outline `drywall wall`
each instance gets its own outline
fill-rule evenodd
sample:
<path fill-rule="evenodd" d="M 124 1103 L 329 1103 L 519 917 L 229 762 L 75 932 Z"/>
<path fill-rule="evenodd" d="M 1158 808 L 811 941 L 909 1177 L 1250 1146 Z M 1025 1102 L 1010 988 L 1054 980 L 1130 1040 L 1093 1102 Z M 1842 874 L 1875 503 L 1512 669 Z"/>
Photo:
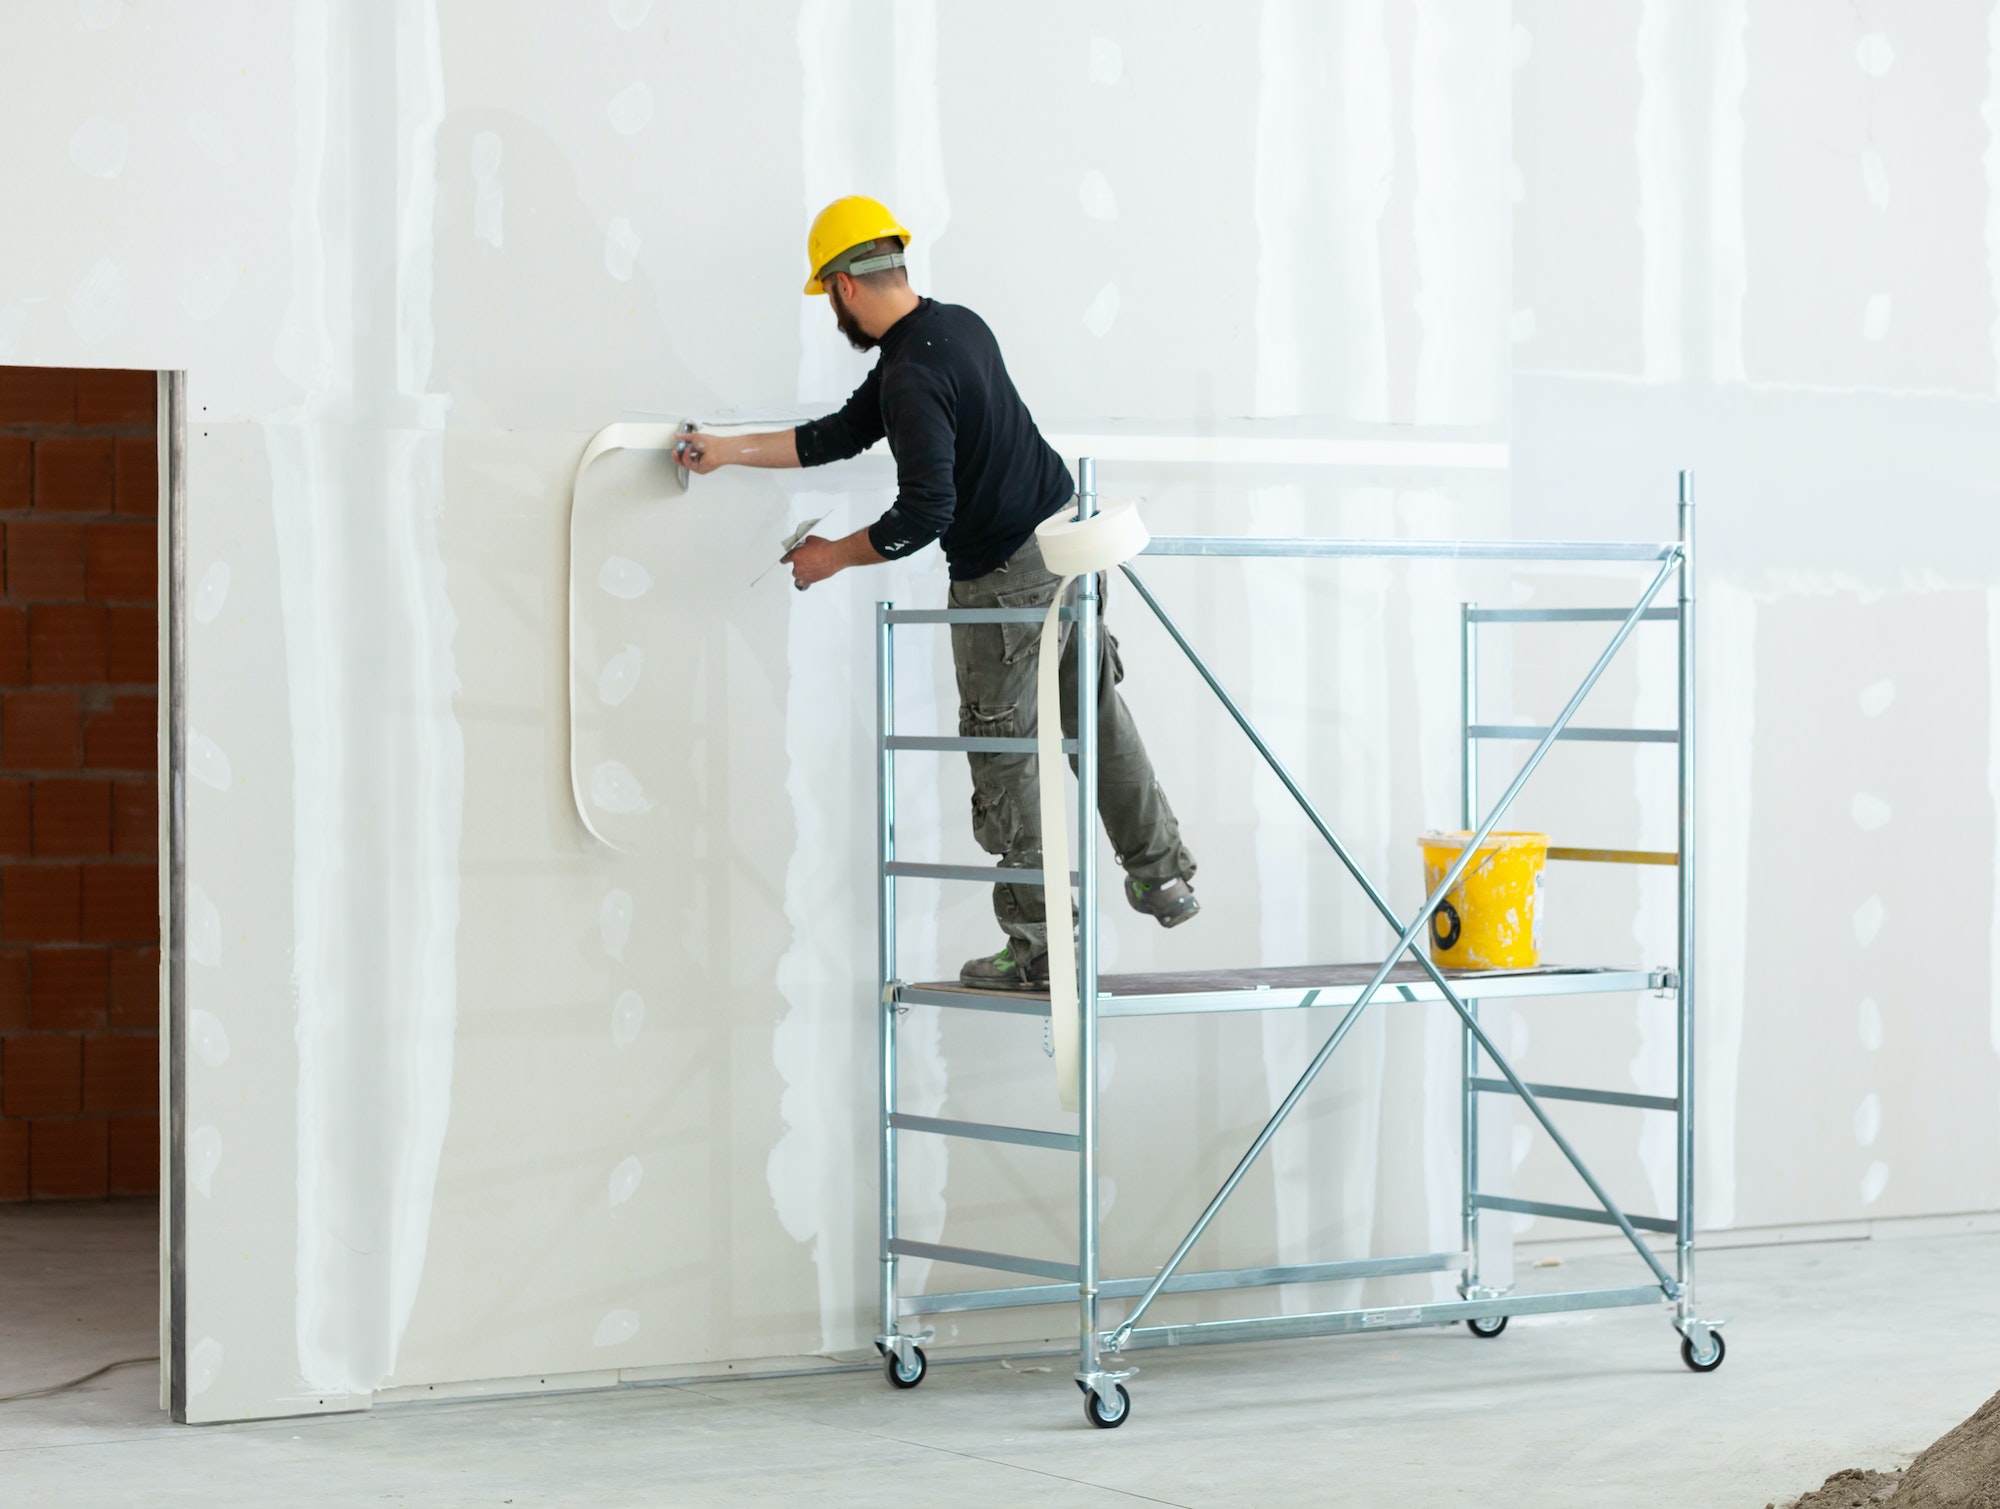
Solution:
<path fill-rule="evenodd" d="M 361 1406 L 385 1394 L 612 1380 L 865 1349 L 874 1279 L 871 603 L 942 597 L 934 553 L 796 594 L 759 570 L 792 522 L 865 523 L 892 486 L 880 456 L 809 474 L 718 474 L 680 494 L 643 454 L 600 462 L 586 486 L 620 531 L 579 554 L 591 739 L 633 775 L 612 793 L 630 854 L 593 844 L 569 807 L 565 641 L 568 482 L 588 434 L 614 419 L 818 413 L 866 370 L 798 287 L 804 225 L 837 192 L 880 193 L 917 231 L 916 281 L 987 316 L 1031 405 L 1068 455 L 1087 442 L 1163 532 L 1668 535 L 1673 467 L 1699 466 L 1708 503 L 1709 938 L 1704 1215 L 1735 1225 L 1993 1204 L 1989 750 L 1985 672 L 1950 674 L 1928 651 L 1947 632 L 1983 668 L 1992 564 L 1978 546 L 1908 545 L 1910 510 L 1862 506 L 1911 439 L 1964 519 L 1980 496 L 1991 366 L 1934 320 L 1890 364 L 1828 348 L 1785 268 L 1847 208 L 1795 194 L 1789 90 L 1834 111 L 1870 73 L 1795 77 L 1782 28 L 1834 25 L 1772 0 L 1551 13 L 1481 4 L 951 6 L 818 0 L 754 10 L 662 1 L 233 5 L 192 17 L 152 3 L 86 0 L 13 18 L 0 72 L 0 163 L 29 215 L 0 224 L 0 361 L 185 367 L 191 376 L 189 719 L 230 773 L 189 787 L 189 1004 L 218 1029 L 188 1073 L 188 1413 L 199 1420 Z M 1417 894 L 1416 833 L 1456 818 L 1456 603 L 1630 593 L 1636 582 L 1465 567 L 1159 562 L 1147 572 L 1402 905 Z M 1201 864 L 1202 922 L 1169 937 L 1113 909 L 1107 969 L 1370 956 L 1384 940 L 1128 592 L 1112 589 L 1131 697 Z M 1456 1238 L 1454 1033 L 1436 1014 L 1398 1006 L 1370 1019 L 1200 1253 L 1212 1261 L 1439 1248 Z M 1131 1024 L 1106 1035 L 1107 1264 L 1152 1267 L 1330 1025 L 1304 1017 Z M 1049 1154 L 906 1140 L 908 1229 L 972 1247 L 1060 1250 L 1074 1198 Z M 1032 1027 L 912 1013 L 904 1034 L 907 1108 L 1054 1124 L 1054 1089 Z M 1989 203 L 1984 14 L 1955 7 L 1895 53 L 1957 57 L 1908 122 L 1911 188 Z M 1657 1004 L 1617 1001 L 1508 1014 L 1527 1066 L 1650 1085 L 1663 1063 Z M 1958 951 L 1872 955 L 1871 1016 L 1833 954 L 1823 980 L 1788 971 L 1798 925 L 1848 937 L 1872 894 L 1878 947 L 1941 895 L 1976 898 Z M 1658 772 L 1630 762 L 1573 771 L 1531 816 L 1603 840 L 1663 838 Z M 1671 911 L 1629 876 L 1561 891 L 1562 947 L 1659 961 Z M 983 896 L 911 885 L 902 939 L 908 973 L 946 973 L 993 941 Z M 899 800 L 911 849 L 969 857 L 963 770 L 908 760 Z M 1659 1129 L 1580 1118 L 1621 1199 L 1656 1203 Z M 944 649 L 912 632 L 902 646 L 904 727 L 951 725 Z M 1489 661 L 1495 710 L 1537 712 L 1577 644 Z M 1665 682 L 1645 647 L 1600 691 L 1592 715 L 1656 717 Z M 1847 771 L 1810 753 L 1820 711 L 1893 823 L 1841 829 Z M 1559 1189 L 1546 1149 L 1522 1129 L 1488 1138 L 1498 1176 Z M 1062 1334 L 1070 1315 L 981 1316 L 941 1342 Z M 1360 469 L 1273 444 L 1335 436 L 1388 442 L 1390 459 Z M 1993 315 L 1976 253 L 1949 284 L 1970 329 Z M 1188 436 L 1227 436 L 1239 465 L 1158 460 Z M 1950 706 L 1954 768 L 1926 765 L 1926 709 Z M 1949 1099 L 1926 1091 L 1937 1048 L 1969 1033 Z M 1810 1073 L 1797 1044 L 1824 1021 L 1844 1058 Z M 1438 468 L 1437 440 L 1484 443 L 1484 467 Z M 1792 861 L 1869 888 L 1824 903 Z M 1860 1094 L 1879 1096 L 1879 1149 L 1854 1142 Z M 1794 1165 L 1837 1143 L 1845 1164 L 1802 1178 Z M 1879 248 L 1918 259 L 1944 231 Z"/>

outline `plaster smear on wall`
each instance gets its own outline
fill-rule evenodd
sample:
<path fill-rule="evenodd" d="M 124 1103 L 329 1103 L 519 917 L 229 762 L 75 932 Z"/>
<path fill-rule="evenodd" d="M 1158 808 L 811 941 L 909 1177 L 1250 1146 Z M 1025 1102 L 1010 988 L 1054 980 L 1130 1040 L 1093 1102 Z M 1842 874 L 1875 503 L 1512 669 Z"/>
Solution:
<path fill-rule="evenodd" d="M 1698 1054 L 1697 1223 L 1706 1230 L 1736 1225 L 1738 1103 L 1749 947 L 1750 857 L 1740 836 L 1751 832 L 1756 697 L 1757 601 L 1751 593 L 1725 582 L 1701 583 L 1697 615 L 1699 701 L 1696 736 L 1701 753 L 1697 781 L 1700 828 L 1697 835 Z"/>
<path fill-rule="evenodd" d="M 819 1282 L 821 1346 L 852 1346 L 876 1328 L 865 1312 L 876 1243 L 866 1219 L 875 1164 L 873 1136 L 856 1135 L 872 1121 L 873 1041 L 873 889 L 856 885 L 853 858 L 872 852 L 872 810 L 854 803 L 855 783 L 844 778 L 872 742 L 872 656 L 856 653 L 886 573 L 853 571 L 792 603 L 787 642 L 787 787 L 800 835 L 786 868 L 785 903 L 794 938 L 776 978 L 789 1009 L 774 1033 L 774 1058 L 786 1084 L 779 1107 L 787 1129 L 766 1166 L 772 1197 L 787 1233 L 810 1247 Z M 855 38 L 875 33 L 881 19 L 844 0 L 806 0 L 798 19 L 805 202 L 799 235 L 822 206 L 845 193 L 873 193 L 890 205 L 913 234 L 909 269 L 913 286 L 925 292 L 932 248 L 948 222 L 936 85 L 936 16 L 931 0 L 900 0 L 879 43 L 894 65 L 888 78 L 857 76 Z M 828 408 L 844 400 L 874 362 L 849 350 L 824 296 L 802 299 L 798 400 Z M 947 1157 L 943 1139 L 904 1137 L 901 1196 L 908 1234 L 933 1237 L 941 1230 Z M 936 1012 L 921 1012 L 904 1019 L 902 1108 L 924 1115 L 942 1106 L 946 1077 Z M 888 498 L 872 492 L 805 492 L 794 499 L 794 520 L 837 517 L 842 535 L 869 521 Z M 937 726 L 926 643 L 920 631 L 903 635 L 905 682 L 920 692 L 912 712 L 922 726 Z M 906 1293 L 922 1289 L 929 1262 L 904 1259 L 901 1282 Z M 928 941 L 919 915 L 907 940 L 914 953 L 935 953 L 934 910 Z M 903 827 L 908 840 L 924 825 L 921 804 Z M 893 101 L 883 121 L 877 86 Z"/>
<path fill-rule="evenodd" d="M 432 345 L 429 284 L 434 134 L 444 106 L 435 14 L 406 6 L 397 35 L 334 30 L 325 5 L 301 6 L 295 54 L 299 165 L 292 206 L 295 279 L 279 359 L 303 390 L 301 405 L 265 421 L 281 572 L 292 736 L 298 1071 L 297 1333 L 300 1372 L 310 1388 L 365 1395 L 392 1371 L 423 1269 L 438 1162 L 451 1100 L 463 747 L 455 712 L 451 640 L 456 627 L 433 524 L 441 502 L 443 401 L 424 394 Z M 399 109 L 382 124 L 334 107 L 331 77 L 341 67 L 375 76 Z M 381 129 L 395 132 L 399 195 L 374 197 L 348 175 Z M 350 427 L 352 395 L 364 386 L 393 395 L 374 435 Z M 394 308 L 369 304 L 386 274 Z"/>

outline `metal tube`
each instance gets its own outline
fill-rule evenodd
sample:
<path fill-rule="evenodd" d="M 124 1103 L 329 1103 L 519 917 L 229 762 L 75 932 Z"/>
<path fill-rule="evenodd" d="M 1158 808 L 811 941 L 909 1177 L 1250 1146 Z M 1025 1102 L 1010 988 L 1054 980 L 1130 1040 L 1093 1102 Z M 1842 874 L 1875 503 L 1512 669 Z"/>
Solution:
<path fill-rule="evenodd" d="M 1076 868 L 1078 879 L 1079 1119 L 1078 1197 L 1079 1373 L 1092 1376 L 1100 1370 L 1098 1351 L 1099 1280 L 1097 1162 L 1098 1095 L 1097 1046 L 1097 885 L 1098 711 L 1099 593 L 1095 574 L 1079 579 L 1075 636 L 1076 674 L 1077 807 Z M 1095 460 L 1084 456 L 1080 459 L 1076 519 L 1087 520 L 1097 512 Z M 1050 926 L 1067 925 L 1067 906 L 1050 905 L 1046 910 Z"/>
<path fill-rule="evenodd" d="M 1680 1303 L 1683 1317 L 1693 1314 L 1693 1289 L 1695 1032 L 1696 864 L 1695 800 L 1696 784 L 1696 685 L 1694 505 L 1691 471 L 1679 473 L 1678 523 L 1681 546 L 1679 578 L 1678 785 L 1677 823 L 1680 860 L 1677 897 L 1677 1198 L 1676 1273 L 1682 1288 Z"/>
<path fill-rule="evenodd" d="M 1411 922 L 1403 928 L 1396 945 L 1233 1170 L 1116 1334 L 1122 1342 L 1206 1229 L 1401 958 L 1445 895 L 1451 890 L 1588 695 L 1679 562 L 1677 552 L 1661 568 L 1532 753 Z M 1552 1122 L 1423 950 L 1415 956 L 1569 1161 L 1664 1285 L 1672 1281 L 1615 1203 Z M 1123 568 L 1134 585 L 1332 847 L 1387 920 L 1400 927 L 1400 920 L 1316 811 L 1129 564 Z"/>
<path fill-rule="evenodd" d="M 1158 556 L 1293 558 L 1415 558 L 1526 561 L 1612 561 L 1653 562 L 1671 560 L 1679 547 L 1674 543 L 1464 541 L 1244 537 L 1183 537 L 1155 536 L 1142 554 Z"/>
<path fill-rule="evenodd" d="M 1480 1218 L 1473 1202 L 1479 1190 L 1479 1101 L 1473 1087 L 1478 1071 L 1476 1039 L 1468 1028 L 1461 1024 L 1461 1078 L 1462 1244 L 1469 1256 L 1461 1277 L 1463 1286 L 1468 1290 L 1481 1285 Z M 1478 743 L 1469 732 L 1478 719 L 1478 623 L 1476 603 L 1466 602 L 1461 604 L 1461 826 L 1469 831 L 1478 807 Z M 1468 1009 L 1477 1012 L 1477 1001 L 1467 1001 Z"/>
<path fill-rule="evenodd" d="M 895 728 L 895 684 L 893 627 L 889 619 L 892 603 L 884 601 L 877 603 L 876 652 L 878 744 L 877 752 L 878 848 L 878 994 L 880 1073 L 879 1171 L 881 1336 L 893 1335 L 897 1328 L 897 1256 L 893 1249 L 898 1233 L 897 1130 L 892 1122 L 897 1109 L 897 1006 L 893 988 L 897 976 L 896 879 L 890 868 L 895 856 L 895 753 L 889 742 Z"/>
<path fill-rule="evenodd" d="M 166 733 L 160 795 L 167 822 L 167 873 L 163 1048 L 166 1058 L 166 1338 L 162 1404 L 178 1424 L 187 1421 L 187 1108 L 186 879 L 188 848 L 186 800 L 187 692 L 186 560 L 187 556 L 187 373 L 180 369 L 159 375 L 158 440 L 164 496 L 166 591 L 165 613 Z"/>

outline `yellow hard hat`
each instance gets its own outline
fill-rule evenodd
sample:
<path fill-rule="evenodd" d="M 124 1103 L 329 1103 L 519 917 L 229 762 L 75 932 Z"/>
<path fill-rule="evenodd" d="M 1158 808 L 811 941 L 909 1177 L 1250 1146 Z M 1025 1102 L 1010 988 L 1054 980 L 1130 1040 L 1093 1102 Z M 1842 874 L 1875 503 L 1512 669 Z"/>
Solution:
<path fill-rule="evenodd" d="M 808 240 L 809 275 L 803 290 L 809 296 L 826 292 L 819 276 L 827 265 L 847 250 L 884 237 L 898 237 L 906 248 L 912 238 L 886 206 L 874 199 L 863 196 L 847 196 L 834 201 L 821 211 L 812 224 Z"/>

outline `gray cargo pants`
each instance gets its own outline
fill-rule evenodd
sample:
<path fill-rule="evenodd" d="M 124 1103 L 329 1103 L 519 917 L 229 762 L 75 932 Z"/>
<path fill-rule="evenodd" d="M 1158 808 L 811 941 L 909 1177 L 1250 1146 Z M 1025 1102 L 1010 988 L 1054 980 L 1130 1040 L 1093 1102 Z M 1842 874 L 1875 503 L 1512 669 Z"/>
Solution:
<path fill-rule="evenodd" d="M 1193 878 L 1197 865 L 1180 838 L 1177 820 L 1157 780 L 1137 728 L 1116 687 L 1124 674 L 1115 637 L 1102 631 L 1099 670 L 1099 813 L 1122 868 L 1133 878 L 1153 883 Z M 971 737 L 1031 737 L 1037 730 L 1036 693 L 1040 623 L 952 626 L 951 635 L 960 700 L 960 735 Z M 979 845 L 1006 865 L 1038 869 L 1042 862 L 1036 759 L 1032 754 L 968 754 L 972 779 L 972 828 Z M 1061 579 L 1048 571 L 1033 537 L 1006 562 L 984 577 L 951 583 L 950 607 L 1047 607 Z M 1038 953 L 1046 948 L 1044 896 L 1040 886 L 995 885 L 993 910 L 1004 933 Z M 1076 730 L 1076 654 L 1071 623 L 1060 624 L 1062 659 L 1059 676 L 1063 733 L 1073 738 Z"/>

